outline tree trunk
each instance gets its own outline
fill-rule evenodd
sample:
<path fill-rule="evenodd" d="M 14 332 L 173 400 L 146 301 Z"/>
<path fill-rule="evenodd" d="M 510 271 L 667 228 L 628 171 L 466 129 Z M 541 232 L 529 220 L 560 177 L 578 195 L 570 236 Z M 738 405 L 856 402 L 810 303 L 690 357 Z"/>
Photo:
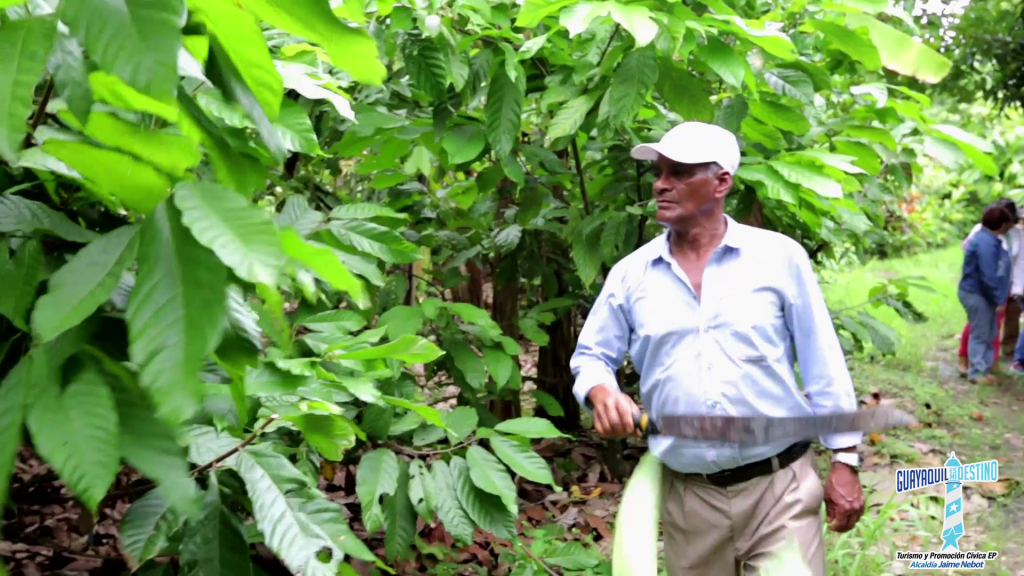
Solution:
<path fill-rule="evenodd" d="M 520 334 L 518 324 L 520 293 L 520 277 L 516 251 L 503 257 L 499 253 L 494 256 L 491 271 L 491 276 L 493 287 L 493 300 L 492 317 L 507 337 L 519 342 Z M 521 413 L 520 390 L 505 390 L 506 397 L 492 400 L 489 410 L 501 421 L 519 417 Z M 508 179 L 503 179 L 498 186 L 499 200 L 494 222 L 500 222 L 506 209 L 514 205 L 514 186 Z M 519 356 L 512 357 L 515 366 L 519 366 Z"/>
<path fill-rule="evenodd" d="M 537 389 L 554 397 L 562 408 L 564 413 L 561 417 L 548 414 L 539 404 L 536 411 L 538 416 L 545 417 L 552 421 L 562 431 L 574 431 L 579 429 L 581 424 L 580 409 L 572 392 L 574 381 L 569 364 L 576 342 L 576 337 L 572 312 L 568 311 L 548 326 L 546 332 L 549 338 L 548 346 L 540 347 L 537 368 L 538 374 Z"/>
<path fill-rule="evenodd" d="M 454 302 L 469 303 L 479 308 L 483 308 L 483 272 L 480 268 L 474 261 L 470 260 L 459 266 L 460 272 L 469 276 L 469 280 L 453 289 L 453 298 Z"/>

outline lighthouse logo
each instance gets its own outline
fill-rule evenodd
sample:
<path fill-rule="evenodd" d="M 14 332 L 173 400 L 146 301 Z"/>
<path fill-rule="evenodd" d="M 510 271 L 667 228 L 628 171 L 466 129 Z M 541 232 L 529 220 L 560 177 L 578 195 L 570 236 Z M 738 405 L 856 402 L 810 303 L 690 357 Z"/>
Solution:
<path fill-rule="evenodd" d="M 965 523 L 962 493 L 964 483 L 981 482 L 996 482 L 998 478 L 998 462 L 994 460 L 965 464 L 956 456 L 955 452 L 951 452 L 943 467 L 904 469 L 896 471 L 896 493 L 908 492 L 944 483 L 944 510 L 940 550 L 932 552 L 897 551 L 897 560 L 910 562 L 908 569 L 984 569 L 986 562 L 993 560 L 999 555 L 997 551 L 962 551 L 959 542 L 965 533 Z"/>

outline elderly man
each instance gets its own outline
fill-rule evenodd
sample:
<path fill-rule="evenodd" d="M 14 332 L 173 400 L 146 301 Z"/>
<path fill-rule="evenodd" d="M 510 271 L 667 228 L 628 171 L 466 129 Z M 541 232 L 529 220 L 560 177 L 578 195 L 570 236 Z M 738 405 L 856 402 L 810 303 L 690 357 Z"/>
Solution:
<path fill-rule="evenodd" d="M 604 436 L 621 437 L 635 432 L 631 417 L 639 408 L 617 386 L 615 375 L 627 352 L 640 377 L 640 394 L 644 406 L 655 420 L 661 415 L 804 416 L 857 410 L 857 401 L 841 349 L 807 253 L 797 242 L 777 233 L 741 225 L 722 212 L 741 158 L 735 135 L 720 127 L 689 121 L 673 128 L 659 142 L 635 147 L 631 156 L 656 163 L 656 219 L 669 230 L 613 266 L 582 330 L 570 365 L 575 376 L 574 394 L 581 404 L 592 406 L 595 429 Z M 832 452 L 831 472 L 822 487 L 807 442 L 754 446 L 653 436 L 649 448 L 665 465 L 663 524 L 666 563 L 670 576 L 748 574 L 758 569 L 770 552 L 788 539 L 795 539 L 814 574 L 826 574 L 820 503 L 824 500 L 833 531 L 849 531 L 863 514 L 864 500 L 858 474 L 860 433 L 844 433 L 819 438 Z M 793 364 L 798 359 L 802 391 Z"/>

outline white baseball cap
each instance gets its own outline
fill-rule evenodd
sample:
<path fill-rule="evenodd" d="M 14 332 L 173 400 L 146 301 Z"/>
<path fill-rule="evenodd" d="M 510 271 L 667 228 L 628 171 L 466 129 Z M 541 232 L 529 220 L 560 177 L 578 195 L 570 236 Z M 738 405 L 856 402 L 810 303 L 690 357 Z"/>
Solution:
<path fill-rule="evenodd" d="M 740 165 L 741 153 L 735 134 L 719 126 L 700 122 L 685 122 L 676 126 L 666 133 L 659 142 L 639 145 L 632 149 L 631 156 L 639 160 L 657 160 L 660 154 L 676 162 L 688 164 L 700 164 L 714 162 L 734 176 Z"/>

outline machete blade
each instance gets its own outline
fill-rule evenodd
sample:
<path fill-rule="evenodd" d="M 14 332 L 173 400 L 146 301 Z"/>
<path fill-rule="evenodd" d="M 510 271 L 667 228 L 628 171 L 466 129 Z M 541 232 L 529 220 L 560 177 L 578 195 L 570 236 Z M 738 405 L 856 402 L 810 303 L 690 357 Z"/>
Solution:
<path fill-rule="evenodd" d="M 850 413 L 801 417 L 751 417 L 684 415 L 663 416 L 656 421 L 658 433 L 680 438 L 729 442 L 744 445 L 758 445 L 769 444 L 784 440 L 810 440 L 822 435 L 846 432 L 871 432 L 910 425 L 916 422 L 913 416 L 901 410 L 889 407 L 873 407 Z"/>

